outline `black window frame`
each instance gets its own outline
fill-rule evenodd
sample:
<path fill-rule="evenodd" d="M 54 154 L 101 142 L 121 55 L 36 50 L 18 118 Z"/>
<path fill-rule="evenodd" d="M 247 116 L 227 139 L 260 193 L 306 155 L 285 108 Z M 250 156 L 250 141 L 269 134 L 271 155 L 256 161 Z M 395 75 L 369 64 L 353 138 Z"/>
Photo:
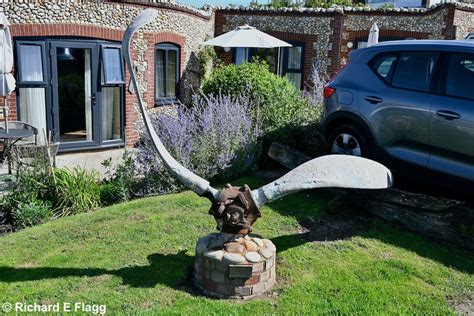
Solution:
<path fill-rule="evenodd" d="M 180 81 L 180 70 L 181 48 L 179 44 L 168 42 L 163 42 L 155 44 L 154 52 L 154 82 L 154 90 L 155 106 L 169 105 L 177 101 L 180 97 L 179 83 Z M 161 97 L 157 95 L 157 60 L 158 56 L 157 51 L 159 50 L 164 50 L 165 52 L 166 65 L 164 67 L 164 90 L 166 93 L 167 87 L 167 80 L 166 80 L 168 69 L 167 65 L 168 63 L 168 51 L 176 51 L 176 69 L 175 92 L 175 96 L 167 96 Z"/>
<path fill-rule="evenodd" d="M 67 44 L 84 43 L 82 44 L 92 43 L 98 46 L 97 53 L 98 66 L 99 70 L 96 88 L 97 93 L 96 98 L 97 102 L 102 102 L 98 100 L 101 96 L 102 91 L 102 87 L 120 86 L 120 139 L 102 140 L 102 126 L 97 123 L 93 123 L 94 133 L 100 133 L 96 141 L 97 145 L 91 145 L 78 143 L 73 146 L 69 146 L 65 143 L 59 145 L 59 152 L 63 153 L 70 152 L 78 152 L 90 150 L 96 150 L 122 147 L 126 145 L 126 117 L 125 82 L 119 84 L 107 85 L 102 84 L 101 71 L 103 71 L 102 58 L 102 46 L 120 48 L 121 63 L 123 70 L 124 81 L 126 77 L 122 49 L 120 44 L 115 42 L 110 42 L 106 40 L 64 36 L 28 36 L 24 37 L 14 37 L 15 58 L 16 76 L 17 82 L 16 97 L 17 119 L 22 121 L 21 114 L 20 93 L 19 88 L 44 88 L 46 100 L 46 126 L 48 133 L 51 132 L 56 135 L 56 129 L 54 121 L 57 119 L 53 109 L 54 105 L 53 90 L 54 81 L 52 77 L 52 66 L 51 61 L 52 51 L 51 49 L 53 44 L 69 43 Z M 43 78 L 43 82 L 21 82 L 19 69 L 21 68 L 19 45 L 23 44 L 42 46 Z M 102 105 L 98 111 L 98 122 L 102 117 Z"/>
<path fill-rule="evenodd" d="M 40 42 L 25 40 L 18 40 L 15 44 L 16 53 L 17 59 L 16 57 L 17 75 L 17 83 L 19 87 L 47 87 L 49 82 L 48 77 L 49 77 L 47 73 L 48 69 L 47 64 L 47 55 L 46 42 Z M 23 79 L 22 74 L 22 68 L 23 66 L 21 62 L 20 53 L 20 46 L 40 46 L 42 67 L 43 81 L 30 81 Z"/>
<path fill-rule="evenodd" d="M 100 47 L 100 58 L 99 71 L 101 71 L 101 77 L 100 83 L 97 88 L 97 91 L 102 98 L 102 89 L 109 87 L 119 87 L 120 91 L 120 137 L 119 139 L 114 139 L 104 140 L 102 133 L 102 127 L 99 123 L 98 129 L 100 129 L 100 133 L 99 146 L 100 148 L 122 145 L 125 143 L 125 114 L 126 110 L 125 97 L 125 68 L 124 64 L 125 62 L 123 56 L 122 47 L 120 44 L 104 43 L 99 43 Z M 106 71 L 104 55 L 104 49 L 119 49 L 119 57 L 123 81 L 106 82 Z M 100 104 L 99 118 L 102 122 L 103 114 L 103 105 L 101 99 Z"/>
<path fill-rule="evenodd" d="M 283 48 L 282 69 L 281 75 L 285 77 L 287 73 L 300 73 L 301 75 L 301 80 L 300 87 L 296 87 L 301 90 L 303 87 L 305 79 L 304 76 L 304 70 L 305 48 L 305 43 L 303 42 L 288 42 L 293 46 L 291 47 L 287 47 Z M 288 66 L 289 54 L 289 49 L 295 47 L 301 47 L 301 55 L 300 66 L 297 70 L 297 68 L 289 68 Z"/>
<path fill-rule="evenodd" d="M 304 75 L 305 46 L 305 42 L 300 42 L 291 41 L 287 42 L 293 46 L 291 47 L 286 47 L 280 48 L 281 62 L 277 60 L 276 63 L 280 62 L 281 77 L 285 77 L 287 73 L 301 73 L 301 82 L 300 87 L 296 87 L 301 90 L 303 88 L 305 80 Z M 288 68 L 289 49 L 293 47 L 301 47 L 301 59 L 299 68 Z M 249 48 L 248 55 L 248 61 L 250 61 L 256 56 L 259 48 Z M 276 58 L 278 58 L 278 48 L 262 48 L 265 50 L 272 50 L 276 53 Z M 275 65 L 275 75 L 278 68 L 278 65 Z M 235 55 L 234 57 L 234 65 L 235 63 Z"/>
<path fill-rule="evenodd" d="M 368 63 L 369 67 L 372 71 L 385 85 L 396 89 L 421 93 L 430 94 L 437 94 L 438 89 L 439 85 L 439 80 L 440 70 L 442 66 L 443 60 L 443 53 L 438 50 L 422 50 L 411 49 L 407 50 L 401 50 L 387 51 L 379 53 L 372 57 Z M 438 54 L 437 59 L 435 63 L 429 89 L 425 91 L 403 87 L 394 86 L 392 82 L 393 82 L 393 78 L 397 70 L 401 55 L 409 52 L 422 53 L 429 53 Z M 393 72 L 389 81 L 386 80 L 373 68 L 372 63 L 377 59 L 384 55 L 397 55 L 397 60 Z"/>
<path fill-rule="evenodd" d="M 124 61 L 122 53 L 122 49 L 121 45 L 115 44 L 100 44 L 100 61 L 102 69 L 102 73 L 101 84 L 103 86 L 114 86 L 122 84 L 125 84 L 125 80 Z M 105 63 L 105 56 L 104 54 L 106 49 L 117 49 L 119 52 L 119 57 L 122 77 L 122 81 L 107 81 L 107 73 Z"/>

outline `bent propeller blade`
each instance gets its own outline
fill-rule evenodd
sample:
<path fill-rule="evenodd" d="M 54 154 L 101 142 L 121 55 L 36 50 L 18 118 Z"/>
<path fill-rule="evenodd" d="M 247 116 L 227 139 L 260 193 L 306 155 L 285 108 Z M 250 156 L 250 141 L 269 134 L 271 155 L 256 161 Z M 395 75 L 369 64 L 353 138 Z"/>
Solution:
<path fill-rule="evenodd" d="M 389 169 L 377 162 L 367 159 L 359 157 L 342 155 L 329 155 L 316 158 L 299 166 L 280 178 L 251 192 L 252 196 L 259 207 L 267 203 L 289 194 L 308 189 L 328 187 L 368 189 L 384 189 L 392 186 L 392 175 Z"/>
<path fill-rule="evenodd" d="M 138 87 L 135 70 L 132 64 L 130 49 L 130 44 L 134 34 L 143 26 L 152 22 L 158 17 L 159 12 L 154 9 L 146 9 L 141 12 L 126 31 L 123 38 L 122 47 L 124 55 L 132 81 L 144 122 L 145 127 L 151 138 L 153 146 L 169 171 L 186 186 L 199 195 L 207 198 L 213 202 L 218 198 L 219 192 L 215 189 L 211 187 L 209 182 L 195 174 L 183 166 L 171 156 L 161 141 L 154 129 L 149 116 Z"/>

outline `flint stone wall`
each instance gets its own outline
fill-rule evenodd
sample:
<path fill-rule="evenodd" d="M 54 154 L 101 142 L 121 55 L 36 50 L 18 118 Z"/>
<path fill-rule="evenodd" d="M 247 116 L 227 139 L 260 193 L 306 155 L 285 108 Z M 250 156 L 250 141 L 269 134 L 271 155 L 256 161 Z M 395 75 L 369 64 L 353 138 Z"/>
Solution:
<path fill-rule="evenodd" d="M 300 35 L 297 40 L 306 42 L 305 47 L 311 49 L 309 61 L 305 59 L 304 80 L 308 79 L 309 70 L 312 63 L 316 64 L 321 75 L 327 79 L 333 75 L 339 68 L 347 62 L 350 49 L 347 44 L 352 41 L 354 50 L 357 39 L 366 38 L 372 24 L 376 22 L 380 30 L 380 36 L 423 39 L 460 39 L 469 31 L 474 31 L 474 6 L 465 4 L 453 3 L 446 3 L 433 6 L 429 9 L 419 8 L 408 9 L 404 8 L 384 9 L 340 7 L 326 9 L 316 8 L 283 9 L 230 7 L 219 8 L 216 13 L 216 36 L 228 31 L 240 25 L 247 24 L 254 26 L 261 30 L 275 35 L 281 39 L 289 41 L 295 38 L 295 34 Z M 221 52 L 222 56 L 228 61 L 233 59 Z"/>
<path fill-rule="evenodd" d="M 474 32 L 474 15 L 472 11 L 470 10 L 462 9 L 462 8 L 456 10 L 454 16 L 454 24 L 456 27 L 456 39 L 464 39 L 467 34 L 471 32 Z"/>

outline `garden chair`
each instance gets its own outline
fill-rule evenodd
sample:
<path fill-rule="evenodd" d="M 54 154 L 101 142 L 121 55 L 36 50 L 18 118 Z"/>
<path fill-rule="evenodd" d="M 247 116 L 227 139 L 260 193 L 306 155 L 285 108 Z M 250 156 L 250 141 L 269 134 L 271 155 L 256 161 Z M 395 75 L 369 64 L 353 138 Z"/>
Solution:
<path fill-rule="evenodd" d="M 33 134 L 34 144 L 37 145 L 38 139 L 38 129 L 32 125 L 28 123 L 20 121 L 8 121 L 8 128 L 11 129 L 21 129 L 31 131 Z M 24 144 L 32 143 L 31 140 L 20 138 L 13 141 L 12 145 L 18 142 L 20 142 Z M 5 121 L 1 122 L 0 123 L 0 129 L 5 129 Z"/>
<path fill-rule="evenodd" d="M 2 170 L 6 162 L 8 162 L 8 173 L 11 174 L 11 165 L 12 151 L 13 147 L 19 142 L 26 144 L 32 144 L 36 145 L 37 141 L 38 129 L 30 124 L 25 122 L 17 121 L 11 121 L 7 122 L 3 121 L 4 122 L 0 122 L 0 131 L 2 136 L 3 142 L 3 149 L 1 155 L 1 165 Z M 6 131 L 6 124 L 8 124 L 8 131 Z M 31 138 L 33 138 L 33 142 L 32 143 Z"/>

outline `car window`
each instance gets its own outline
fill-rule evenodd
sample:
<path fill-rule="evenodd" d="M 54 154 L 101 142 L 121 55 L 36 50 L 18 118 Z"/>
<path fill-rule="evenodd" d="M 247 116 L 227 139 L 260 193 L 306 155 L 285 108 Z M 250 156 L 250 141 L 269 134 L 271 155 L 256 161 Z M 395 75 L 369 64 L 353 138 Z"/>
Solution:
<path fill-rule="evenodd" d="M 467 98 L 474 99 L 474 54 L 452 54 L 449 59 L 446 82 L 445 91 L 446 95 Z"/>
<path fill-rule="evenodd" d="M 387 82 L 389 82 L 395 65 L 396 64 L 397 56 L 395 55 L 382 55 L 377 58 L 373 61 L 371 66 L 375 72 Z"/>
<path fill-rule="evenodd" d="M 429 91 L 436 62 L 438 58 L 438 53 L 432 52 L 405 52 L 400 55 L 393 78 L 392 85 L 396 87 L 425 92 Z"/>

